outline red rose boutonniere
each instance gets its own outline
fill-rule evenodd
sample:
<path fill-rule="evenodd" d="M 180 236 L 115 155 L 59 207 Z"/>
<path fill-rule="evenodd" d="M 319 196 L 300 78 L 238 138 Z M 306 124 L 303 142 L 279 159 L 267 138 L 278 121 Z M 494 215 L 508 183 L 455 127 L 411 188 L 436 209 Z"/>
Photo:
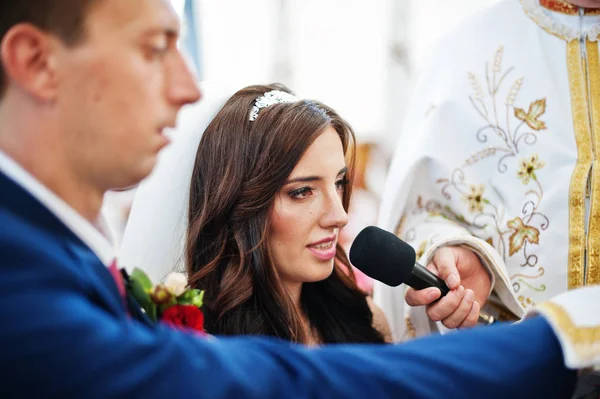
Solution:
<path fill-rule="evenodd" d="M 204 292 L 197 289 L 189 289 L 187 279 L 183 273 L 170 273 L 162 284 L 154 285 L 145 273 L 136 267 L 130 277 L 130 289 L 133 296 L 139 303 L 149 318 L 154 321 L 160 321 L 176 328 L 191 329 L 203 335 L 204 316 L 201 310 Z"/>
<path fill-rule="evenodd" d="M 163 311 L 162 321 L 175 327 L 183 328 L 184 327 L 191 328 L 198 331 L 203 331 L 204 317 L 200 309 L 192 305 L 175 305 Z"/>

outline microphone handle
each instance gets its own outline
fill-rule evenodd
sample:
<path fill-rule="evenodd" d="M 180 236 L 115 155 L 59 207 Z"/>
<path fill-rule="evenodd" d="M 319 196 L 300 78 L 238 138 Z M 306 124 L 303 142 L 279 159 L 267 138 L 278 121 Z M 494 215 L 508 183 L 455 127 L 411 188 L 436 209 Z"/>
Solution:
<path fill-rule="evenodd" d="M 424 267 L 417 263 L 415 263 L 410 275 L 404 283 L 417 290 L 433 287 L 439 288 L 441 292 L 441 296 L 440 298 L 448 294 L 450 290 L 445 281 L 440 278 Z M 485 313 L 486 312 L 481 311 L 477 321 L 485 325 L 489 325 L 495 323 L 496 321 L 494 317 Z"/>
<path fill-rule="evenodd" d="M 426 288 L 435 287 L 441 290 L 441 296 L 444 296 L 449 293 L 450 290 L 444 281 L 440 278 L 424 267 L 417 263 L 416 263 L 413 268 L 410 275 L 406 280 L 405 283 L 416 290 L 420 290 Z"/>

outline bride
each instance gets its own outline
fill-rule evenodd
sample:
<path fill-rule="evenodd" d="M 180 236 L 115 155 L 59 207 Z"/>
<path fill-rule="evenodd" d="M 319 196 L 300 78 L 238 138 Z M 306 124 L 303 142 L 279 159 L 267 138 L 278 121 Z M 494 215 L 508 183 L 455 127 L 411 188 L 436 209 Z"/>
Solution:
<path fill-rule="evenodd" d="M 389 342 L 391 338 L 384 315 L 357 286 L 347 256 L 337 242 L 340 230 L 346 225 L 353 170 L 354 135 L 349 125 L 330 108 L 316 101 L 297 99 L 284 85 L 249 86 L 235 93 L 224 105 L 206 128 L 196 122 L 209 118 L 219 101 L 188 110 L 186 115 L 197 124 L 184 128 L 190 135 L 174 139 L 181 141 L 159 163 L 154 174 L 138 189 L 123 244 L 120 264 L 146 269 L 152 277 L 164 277 L 173 267 L 187 272 L 190 284 L 205 291 L 204 311 L 208 333 L 219 335 L 249 334 L 268 335 L 308 344 L 352 342 Z"/>

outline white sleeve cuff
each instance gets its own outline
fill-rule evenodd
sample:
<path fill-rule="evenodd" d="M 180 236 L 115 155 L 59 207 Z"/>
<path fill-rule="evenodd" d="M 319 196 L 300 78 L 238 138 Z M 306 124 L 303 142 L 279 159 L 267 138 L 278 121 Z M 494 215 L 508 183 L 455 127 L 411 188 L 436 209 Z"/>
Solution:
<path fill-rule="evenodd" d="M 541 315 L 546 318 L 556 334 L 561 344 L 566 366 L 573 369 L 581 369 L 591 367 L 600 368 L 600 286 L 591 286 L 564 293 L 528 311 L 526 317 L 534 315 Z"/>
<path fill-rule="evenodd" d="M 435 242 L 434 245 L 430 246 L 420 259 L 423 265 L 427 265 L 432 259 L 436 251 L 442 247 L 451 246 L 463 246 L 472 250 L 480 259 L 483 265 L 489 273 L 491 280 L 491 287 L 489 296 L 493 290 L 506 308 L 519 318 L 522 318 L 525 312 L 523 307 L 514 294 L 510 280 L 507 275 L 506 268 L 503 260 L 494 248 L 485 241 L 473 236 L 464 234 L 446 238 Z"/>

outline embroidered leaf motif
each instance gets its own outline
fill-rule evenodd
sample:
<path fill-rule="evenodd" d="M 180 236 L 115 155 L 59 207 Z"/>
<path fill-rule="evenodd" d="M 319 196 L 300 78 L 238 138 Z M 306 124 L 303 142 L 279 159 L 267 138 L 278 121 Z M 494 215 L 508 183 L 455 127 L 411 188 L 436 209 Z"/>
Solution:
<path fill-rule="evenodd" d="M 539 120 L 538 118 L 545 113 L 546 103 L 546 98 L 540 99 L 530 104 L 529 109 L 527 113 L 521 108 L 515 108 L 515 117 L 522 121 L 524 121 L 528 126 L 537 131 L 547 129 L 545 122 Z"/>
<path fill-rule="evenodd" d="M 539 230 L 534 227 L 525 225 L 523 221 L 520 217 L 516 217 L 508 222 L 507 226 L 513 230 L 513 234 L 509 237 L 509 255 L 511 256 L 517 252 L 520 251 L 526 240 L 533 244 L 539 244 Z"/>

